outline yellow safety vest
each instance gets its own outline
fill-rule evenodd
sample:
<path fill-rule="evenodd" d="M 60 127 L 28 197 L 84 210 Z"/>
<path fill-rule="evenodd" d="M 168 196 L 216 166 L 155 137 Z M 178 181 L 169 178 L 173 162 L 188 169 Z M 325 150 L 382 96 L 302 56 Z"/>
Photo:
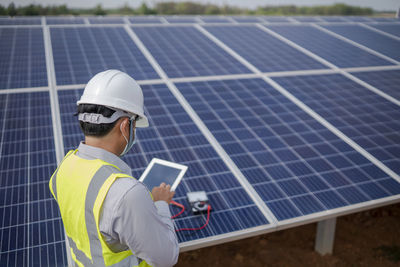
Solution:
<path fill-rule="evenodd" d="M 119 252 L 113 252 L 109 248 L 100 232 L 99 225 L 100 213 L 102 205 L 108 191 L 115 180 L 124 177 L 135 179 L 128 175 L 121 173 L 119 168 L 111 164 L 99 159 L 89 160 L 81 158 L 76 155 L 77 150 L 71 150 L 64 158 L 62 162 L 52 176 L 49 183 L 50 190 L 57 202 L 59 206 L 62 219 L 71 250 L 71 254 L 77 266 L 113 266 L 117 267 L 122 266 L 130 266 L 130 262 L 137 262 L 137 259 L 130 250 Z M 134 264 L 141 267 L 149 266 L 145 261 L 141 261 L 140 264 Z"/>

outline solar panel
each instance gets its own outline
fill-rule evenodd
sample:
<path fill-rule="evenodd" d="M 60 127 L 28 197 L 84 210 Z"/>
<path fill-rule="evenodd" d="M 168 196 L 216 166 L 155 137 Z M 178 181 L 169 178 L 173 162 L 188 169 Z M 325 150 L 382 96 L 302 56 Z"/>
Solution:
<path fill-rule="evenodd" d="M 290 46 L 258 28 L 254 26 L 205 26 L 206 29 L 220 40 L 226 44 L 236 52 L 263 72 L 265 72 L 299 70 L 316 69 L 322 69 L 326 68 L 325 66 Z"/>
<path fill-rule="evenodd" d="M 227 53 L 193 27 L 189 26 L 179 26 L 175 27 L 132 27 L 135 32 L 169 77 L 184 77 L 197 76 L 220 75 L 247 73 L 251 72 L 247 68 L 233 58 Z"/>
<path fill-rule="evenodd" d="M 222 17 L 208 16 L 204 16 L 200 18 L 202 19 L 201 20 L 206 23 L 231 23 L 231 22 L 228 18 Z"/>
<path fill-rule="evenodd" d="M 346 16 L 346 19 L 354 22 L 370 22 L 373 20 L 369 17 L 357 16 Z"/>
<path fill-rule="evenodd" d="M 400 110 L 397 105 L 379 96 L 356 83 L 341 75 L 338 74 L 334 75 L 309 76 L 295 77 L 273 78 L 295 96 L 336 127 L 370 153 L 398 174 L 400 174 L 400 120 Z"/>
<path fill-rule="evenodd" d="M 236 179 L 182 107 L 164 84 L 157 85 L 146 85 L 142 87 L 145 101 L 146 113 L 149 119 L 150 127 L 137 130 L 138 142 L 125 159 L 133 169 L 134 177 L 139 177 L 153 157 L 181 163 L 188 166 L 188 170 L 176 191 L 175 200 L 182 203 L 186 203 L 186 192 L 206 190 L 214 210 L 208 227 L 203 231 L 199 231 L 192 234 L 178 233 L 179 241 L 183 242 L 267 224 L 268 222 Z M 76 117 L 71 116 L 75 111 L 76 103 L 82 92 L 81 90 L 69 90 L 67 91 L 59 91 L 60 110 L 66 151 L 77 146 L 84 136 L 80 132 Z M 205 216 L 195 216 L 186 211 L 183 215 L 174 220 L 176 228 L 197 227 L 205 223 Z M 177 213 L 178 209 L 173 208 L 173 213 Z"/>
<path fill-rule="evenodd" d="M 138 16 L 129 18 L 130 23 L 147 24 L 160 24 L 162 23 L 160 19 L 161 18 L 155 17 L 148 17 L 144 16 L 140 17 L 141 16 Z"/>
<path fill-rule="evenodd" d="M 157 74 L 134 43 L 123 27 L 66 27 L 64 28 L 50 28 L 57 85 L 74 84 L 82 84 L 87 82 L 91 77 L 97 73 L 107 69 L 119 69 L 127 73 L 137 80 L 155 79 L 159 77 Z"/>
<path fill-rule="evenodd" d="M 295 19 L 296 21 L 308 23 L 311 22 L 319 22 L 324 21 L 318 18 L 319 17 L 315 17 L 309 16 L 311 17 L 303 16 L 296 16 L 291 18 Z"/>
<path fill-rule="evenodd" d="M 56 162 L 48 92 L 35 92 L 37 93 L 0 94 L 0 124 L 2 125 L 0 149 L 1 153 L 0 160 L 0 258 L 1 266 L 46 266 L 67 265 L 63 228 L 57 205 L 51 196 L 48 187 L 48 181 L 56 166 Z"/>
<path fill-rule="evenodd" d="M 286 17 L 280 16 L 266 16 L 268 17 L 264 17 L 264 20 L 270 23 L 287 23 L 292 21 Z"/>
<path fill-rule="evenodd" d="M 89 17 L 88 19 L 91 25 L 92 24 L 124 24 L 124 22 L 123 18 L 119 17 Z"/>
<path fill-rule="evenodd" d="M 186 23 L 197 23 L 198 21 L 193 17 L 165 17 L 166 21 L 173 24 Z"/>
<path fill-rule="evenodd" d="M 400 37 L 400 24 L 398 23 L 396 23 L 391 24 L 368 24 L 368 25 L 377 29 L 388 33 L 394 35 L 398 37 Z"/>
<path fill-rule="evenodd" d="M 370 20 L 377 22 L 395 22 L 399 21 L 399 19 L 394 17 L 369 17 Z"/>
<path fill-rule="evenodd" d="M 385 71 L 373 71 L 353 73 L 351 74 L 362 80 L 375 87 L 398 100 L 400 100 L 400 70 L 389 70 Z"/>
<path fill-rule="evenodd" d="M 80 17 L 46 17 L 46 24 L 49 25 L 70 24 L 84 24 L 84 18 Z"/>
<path fill-rule="evenodd" d="M 258 193 L 279 220 L 284 220 L 392 195 L 400 193 L 400 185 L 362 156 L 274 89 L 260 79 L 212 81 L 204 82 L 178 83 L 177 86 L 187 100 Z M 392 189 L 391 184 L 395 185 Z"/>
<path fill-rule="evenodd" d="M 261 17 L 247 16 L 235 16 L 237 17 L 232 17 L 236 22 L 241 23 L 258 23 L 263 22 Z"/>
<path fill-rule="evenodd" d="M 47 86 L 47 73 L 42 28 L 5 28 L 0 28 L 0 89 L 20 88 L 31 87 Z"/>
<path fill-rule="evenodd" d="M 330 16 L 320 16 L 319 18 L 324 21 L 329 22 L 348 22 L 347 17 Z"/>
<path fill-rule="evenodd" d="M 41 25 L 41 18 L 39 17 L 0 17 L 0 25 Z"/>
<path fill-rule="evenodd" d="M 352 40 L 357 42 L 394 59 L 400 61 L 400 40 L 395 40 L 389 37 L 357 25 L 324 25 L 325 28 L 341 35 Z"/>
<path fill-rule="evenodd" d="M 344 41 L 334 37 L 311 26 L 282 26 L 268 25 L 267 27 L 288 39 L 294 42 L 339 67 L 355 67 L 370 66 L 391 65 L 391 63 L 367 52 Z"/>

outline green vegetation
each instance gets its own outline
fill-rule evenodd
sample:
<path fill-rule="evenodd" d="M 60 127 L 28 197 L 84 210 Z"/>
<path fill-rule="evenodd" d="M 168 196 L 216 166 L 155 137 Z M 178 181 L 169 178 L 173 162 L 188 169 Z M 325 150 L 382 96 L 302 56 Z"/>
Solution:
<path fill-rule="evenodd" d="M 365 8 L 357 7 L 339 3 L 334 5 L 328 6 L 299 7 L 293 6 L 278 6 L 276 7 L 272 6 L 260 7 L 256 9 L 256 14 L 271 15 L 371 15 L 375 12 L 370 8 Z"/>
<path fill-rule="evenodd" d="M 156 3 L 154 7 L 150 7 L 143 3 L 137 8 L 132 8 L 128 5 L 115 9 L 104 9 L 99 3 L 95 8 L 83 9 L 79 9 L 69 8 L 65 5 L 53 6 L 30 5 L 17 7 L 12 3 L 7 7 L 0 5 L 0 15 L 16 16 L 59 15 L 140 15 L 218 15 L 370 15 L 374 14 L 374 10 L 370 8 L 364 8 L 346 5 L 347 4 L 338 4 L 327 6 L 298 7 L 293 5 L 279 6 L 264 6 L 253 9 L 240 8 L 226 5 L 221 6 L 210 4 L 201 4 L 193 2 L 164 2 L 162 3 Z"/>

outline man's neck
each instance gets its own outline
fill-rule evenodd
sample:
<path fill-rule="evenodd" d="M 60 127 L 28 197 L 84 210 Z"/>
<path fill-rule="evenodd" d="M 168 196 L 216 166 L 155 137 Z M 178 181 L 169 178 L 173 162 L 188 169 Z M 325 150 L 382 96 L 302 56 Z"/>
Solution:
<path fill-rule="evenodd" d="M 85 136 L 85 144 L 91 146 L 103 149 L 116 155 L 117 156 L 119 156 L 121 152 L 119 150 L 113 142 L 110 142 L 110 140 L 104 140 L 107 138 L 100 138 L 88 136 Z"/>

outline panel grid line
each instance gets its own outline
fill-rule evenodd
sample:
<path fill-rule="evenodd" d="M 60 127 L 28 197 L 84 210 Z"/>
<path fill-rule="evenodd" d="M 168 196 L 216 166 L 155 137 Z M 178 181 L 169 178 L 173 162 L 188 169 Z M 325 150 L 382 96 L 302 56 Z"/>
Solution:
<path fill-rule="evenodd" d="M 314 75 L 319 75 L 340 73 L 340 69 L 346 72 L 365 72 L 372 71 L 395 70 L 400 70 L 400 65 L 393 65 L 391 66 L 358 67 L 348 68 L 334 69 L 312 70 L 291 71 L 269 72 L 263 72 L 262 75 L 269 77 L 291 76 Z M 173 78 L 169 78 L 170 81 L 174 83 L 188 82 L 205 81 L 219 80 L 240 79 L 248 79 L 255 78 L 259 77 L 259 74 L 254 73 L 252 74 L 220 75 L 204 76 L 195 77 Z M 47 91 L 50 89 L 47 87 L 29 87 L 25 88 L 21 88 L 5 89 L 0 90 L 0 94 L 18 93 L 35 92 Z M 56 90 L 73 90 L 77 89 L 84 88 L 86 84 L 71 84 L 69 85 L 58 85 Z M 137 80 L 139 85 L 158 84 L 165 82 L 161 79 L 154 79 L 152 80 Z"/>
<path fill-rule="evenodd" d="M 60 108 L 58 102 L 58 96 L 56 88 L 56 78 L 55 74 L 52 47 L 51 43 L 50 30 L 49 26 L 43 26 L 43 37 L 45 42 L 46 60 L 47 73 L 48 79 L 50 99 L 51 113 L 53 129 L 53 134 L 56 154 L 57 164 L 61 162 L 65 154 L 64 151 L 64 145 L 62 137 L 62 133 L 60 113 Z M 72 262 L 73 262 L 68 241 L 65 230 L 64 231 L 65 242 L 65 246 L 67 257 L 68 266 L 72 266 Z"/>

